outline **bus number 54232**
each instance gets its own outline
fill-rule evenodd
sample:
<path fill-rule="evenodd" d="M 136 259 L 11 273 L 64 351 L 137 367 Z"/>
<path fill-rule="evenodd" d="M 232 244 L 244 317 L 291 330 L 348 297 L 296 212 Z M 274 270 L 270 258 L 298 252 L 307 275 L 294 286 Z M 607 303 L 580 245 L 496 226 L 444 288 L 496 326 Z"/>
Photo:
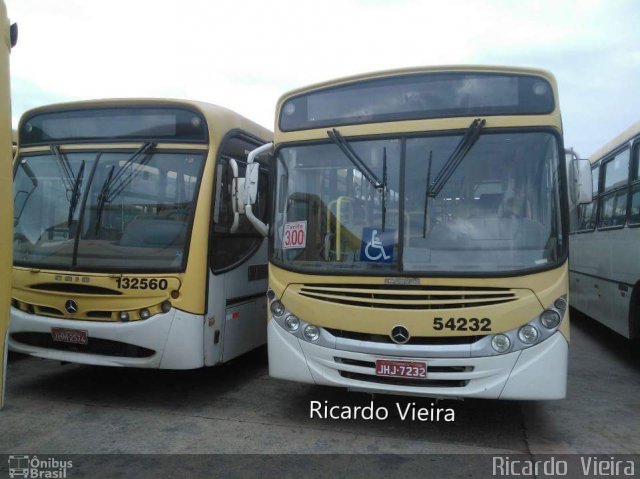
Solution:
<path fill-rule="evenodd" d="M 487 318 L 449 318 L 445 323 L 445 319 L 441 317 L 436 317 L 433 321 L 433 330 L 439 331 L 446 329 L 454 331 L 491 331 L 491 319 Z"/>

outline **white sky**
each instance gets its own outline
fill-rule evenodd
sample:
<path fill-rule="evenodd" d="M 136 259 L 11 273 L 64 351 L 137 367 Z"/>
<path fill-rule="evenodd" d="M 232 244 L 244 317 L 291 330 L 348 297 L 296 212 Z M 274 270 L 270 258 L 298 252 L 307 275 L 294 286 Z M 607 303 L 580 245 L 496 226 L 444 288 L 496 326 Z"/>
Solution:
<path fill-rule="evenodd" d="M 362 72 L 410 66 L 470 63 L 541 67 L 552 71 L 558 79 L 567 147 L 572 146 L 585 158 L 640 117 L 640 3 L 636 0 L 523 1 L 411 0 L 285 0 L 257 1 L 229 0 L 5 0 L 11 20 L 19 24 L 19 42 L 12 54 L 11 67 L 14 124 L 26 109 L 58 101 L 113 97 L 166 97 L 189 98 L 226 106 L 272 129 L 277 98 L 288 90 L 324 80 Z"/>

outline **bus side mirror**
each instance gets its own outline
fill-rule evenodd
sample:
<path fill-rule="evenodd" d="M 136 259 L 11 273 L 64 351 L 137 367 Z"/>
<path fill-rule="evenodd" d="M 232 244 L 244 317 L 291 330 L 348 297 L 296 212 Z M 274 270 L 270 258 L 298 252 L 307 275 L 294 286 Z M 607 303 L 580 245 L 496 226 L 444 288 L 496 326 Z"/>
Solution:
<path fill-rule="evenodd" d="M 18 27 L 17 23 L 14 23 L 10 25 L 10 44 L 11 48 L 15 47 L 17 43 L 18 39 Z"/>
<path fill-rule="evenodd" d="M 230 159 L 229 164 L 232 173 L 231 190 L 231 197 L 233 216 L 233 222 L 229 232 L 235 233 L 239 227 L 240 215 L 245 213 L 243 198 L 245 179 L 238 177 L 238 167 L 236 159 Z"/>
<path fill-rule="evenodd" d="M 592 172 L 589 160 L 576 158 L 571 161 L 570 174 L 570 194 L 573 205 L 578 205 L 590 203 L 592 200 L 593 193 L 592 188 Z"/>
<path fill-rule="evenodd" d="M 244 183 L 243 186 L 243 202 L 245 215 L 259 233 L 266 237 L 268 234 L 268 226 L 255 216 L 252 209 L 256 202 L 258 193 L 260 166 L 255 160 L 258 156 L 271 150 L 274 144 L 268 143 L 251 151 L 248 156 Z"/>

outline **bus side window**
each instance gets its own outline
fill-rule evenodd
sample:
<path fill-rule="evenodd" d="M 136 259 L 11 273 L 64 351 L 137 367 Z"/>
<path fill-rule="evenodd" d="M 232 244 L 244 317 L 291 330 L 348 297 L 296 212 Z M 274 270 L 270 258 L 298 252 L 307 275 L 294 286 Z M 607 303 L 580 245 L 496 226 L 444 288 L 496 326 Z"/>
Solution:
<path fill-rule="evenodd" d="M 634 225 L 640 225 L 640 143 L 637 140 L 634 151 L 632 169 L 632 181 L 629 216 L 629 224 Z"/>
<path fill-rule="evenodd" d="M 628 148 L 602 163 L 602 170 L 604 178 L 600 181 L 602 192 L 599 197 L 599 215 L 598 228 L 615 227 L 624 226 L 626 221 L 627 203 L 627 187 L 629 175 L 630 153 Z"/>
<path fill-rule="evenodd" d="M 259 141 L 241 134 L 239 134 L 222 141 L 217 161 L 212 222 L 212 230 L 211 267 L 214 272 L 223 272 L 243 262 L 254 253 L 261 243 L 263 238 L 243 215 L 240 216 L 240 223 L 238 229 L 231 234 L 231 226 L 233 222 L 233 210 L 231 201 L 231 191 L 233 175 L 229 160 L 234 159 L 238 166 L 238 177 L 243 178 L 245 174 L 247 156 L 250 151 L 261 145 Z M 259 219 L 266 222 L 267 206 L 268 179 L 265 167 L 264 173 L 261 169 L 257 203 L 253 210 Z"/>

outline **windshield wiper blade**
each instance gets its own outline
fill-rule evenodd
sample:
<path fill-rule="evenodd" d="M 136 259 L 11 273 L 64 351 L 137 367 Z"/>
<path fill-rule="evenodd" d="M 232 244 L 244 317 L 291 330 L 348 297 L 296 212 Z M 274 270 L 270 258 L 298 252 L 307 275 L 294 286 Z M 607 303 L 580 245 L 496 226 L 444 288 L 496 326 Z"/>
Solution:
<path fill-rule="evenodd" d="M 426 234 L 428 213 L 428 205 L 430 193 L 431 174 L 432 168 L 433 151 L 430 149 L 428 162 L 427 177 L 426 182 L 427 186 L 425 190 L 424 208 L 423 219 L 423 238 L 426 238 Z"/>
<path fill-rule="evenodd" d="M 57 163 L 63 183 L 67 192 L 72 191 L 75 186 L 75 182 L 76 178 L 74 174 L 66 154 L 63 153 L 58 145 L 51 145 L 50 149 L 53 155 L 56 157 Z"/>
<path fill-rule="evenodd" d="M 126 170 L 134 161 L 138 157 L 146 153 L 150 149 L 156 145 L 152 142 L 147 142 L 140 147 L 132 156 L 128 158 L 122 166 L 118 170 L 115 176 L 109 182 L 107 192 L 109 197 L 106 201 L 110 201 L 118 195 L 133 179 L 141 171 L 142 167 L 148 162 L 150 158 L 146 158 L 143 162 L 140 163 L 136 171 L 130 173 L 128 177 L 123 180 Z"/>
<path fill-rule="evenodd" d="M 476 118 L 470 125 L 465 132 L 462 138 L 434 180 L 432 184 L 428 186 L 428 195 L 435 198 L 454 173 L 462 161 L 473 146 L 481 134 L 481 130 L 486 123 L 486 119 Z"/>
<path fill-rule="evenodd" d="M 340 149 L 356 168 L 367 180 L 374 188 L 381 191 L 382 231 L 385 231 L 386 221 L 386 201 L 387 179 L 387 159 L 386 148 L 383 148 L 383 177 L 381 181 L 377 176 L 356 153 L 348 142 L 344 138 L 336 128 L 326 131 L 329 137 Z"/>
<path fill-rule="evenodd" d="M 107 194 L 110 182 L 114 172 L 115 166 L 116 165 L 112 165 L 106 179 L 105 180 L 102 185 L 100 194 L 98 196 L 98 203 L 96 213 L 97 218 L 96 219 L 95 234 L 97 235 L 100 229 L 101 225 L 102 212 L 107 201 Z"/>
<path fill-rule="evenodd" d="M 127 167 L 132 164 L 137 157 L 145 153 L 150 149 L 156 145 L 152 142 L 148 142 L 143 144 L 140 148 L 133 153 L 118 170 L 114 177 L 115 165 L 112 165 L 105 181 L 103 182 L 100 193 L 98 196 L 98 202 L 96 216 L 95 234 L 97 235 L 101 227 L 101 220 L 103 211 L 106 204 L 110 202 L 119 195 L 141 170 L 144 165 L 149 161 L 150 157 L 145 160 L 135 172 L 130 173 L 129 177 L 121 180 Z"/>
<path fill-rule="evenodd" d="M 356 168 L 376 189 L 380 189 L 386 186 L 375 174 L 357 154 L 336 128 L 327 131 L 327 134 L 331 140 L 335 143 Z"/>
<path fill-rule="evenodd" d="M 386 201 L 387 179 L 387 157 L 386 146 L 383 150 L 383 167 L 382 190 L 381 192 L 382 196 L 381 207 L 382 211 L 382 231 L 385 232 L 386 216 Z"/>
<path fill-rule="evenodd" d="M 85 161 L 83 160 L 75 180 L 69 207 L 67 227 L 71 226 L 73 218 L 77 205 L 80 195 L 80 186 L 83 180 L 85 167 Z"/>

